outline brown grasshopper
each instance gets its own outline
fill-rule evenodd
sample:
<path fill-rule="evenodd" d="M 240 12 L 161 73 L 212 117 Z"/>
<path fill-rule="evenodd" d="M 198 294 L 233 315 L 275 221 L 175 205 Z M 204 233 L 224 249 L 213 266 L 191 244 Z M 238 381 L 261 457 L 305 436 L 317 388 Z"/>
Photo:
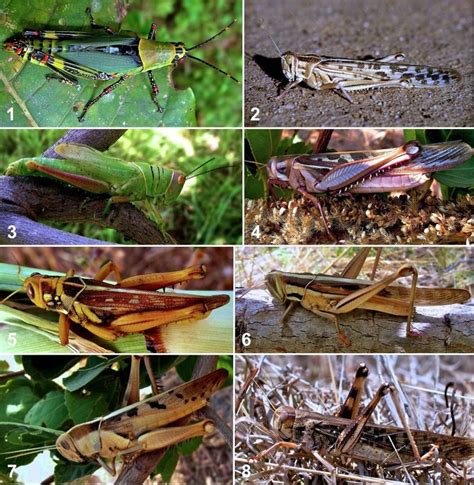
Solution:
<path fill-rule="evenodd" d="M 270 293 L 281 303 L 290 302 L 282 318 L 282 322 L 294 304 L 298 302 L 305 308 L 322 317 L 329 319 L 335 324 L 339 339 L 347 346 L 351 345 L 349 338 L 340 330 L 337 315 L 348 313 L 358 308 L 377 311 L 393 315 L 407 316 L 406 331 L 407 337 L 412 335 L 411 323 L 415 310 L 415 305 L 444 305 L 467 302 L 471 297 L 469 291 L 464 289 L 426 288 L 417 288 L 418 273 L 413 265 L 405 264 L 389 276 L 379 281 L 373 281 L 382 250 L 378 247 L 370 281 L 357 278 L 371 249 L 367 247 L 359 251 L 340 274 L 334 275 L 303 273 L 291 273 L 274 270 L 265 276 L 265 283 Z M 412 277 L 411 288 L 391 285 L 396 280 L 408 276 Z"/>
<path fill-rule="evenodd" d="M 117 267 L 110 260 L 97 273 L 93 279 L 75 275 L 73 270 L 68 271 L 64 277 L 46 276 L 34 272 L 24 281 L 23 285 L 30 300 L 40 308 L 59 313 L 59 338 L 62 345 L 68 344 L 70 323 L 81 325 L 96 336 L 108 340 L 114 340 L 123 335 L 141 332 L 153 332 L 159 326 L 173 322 L 188 322 L 207 318 L 211 311 L 228 303 L 230 298 L 225 294 L 206 296 L 165 291 L 165 287 L 169 287 L 182 282 L 205 277 L 206 269 L 205 265 L 198 265 L 174 272 L 140 275 L 122 279 Z M 112 270 L 115 274 L 117 284 L 104 282 L 106 277 Z M 164 290 L 160 293 L 156 292 L 159 288 Z"/>
<path fill-rule="evenodd" d="M 303 82 L 315 90 L 334 90 L 349 102 L 354 103 L 348 92 L 380 88 L 396 87 L 401 88 L 422 88 L 443 87 L 461 80 L 461 76 L 455 69 L 420 65 L 398 64 L 405 59 L 405 54 L 400 52 L 380 58 L 374 58 L 369 56 L 362 60 L 348 58 L 321 56 L 314 54 L 300 54 L 289 51 L 282 53 L 271 36 L 270 37 L 281 59 L 281 67 L 284 75 L 290 84 L 286 87 L 286 91 Z"/>
<path fill-rule="evenodd" d="M 469 144 L 462 142 L 450 142 L 422 145 L 415 141 L 410 141 L 401 147 L 387 150 L 324 153 L 309 155 L 289 155 L 272 157 L 267 164 L 268 178 L 267 182 L 270 194 L 274 196 L 273 186 L 291 187 L 315 204 L 319 209 L 328 234 L 331 234 L 318 196 L 325 194 L 339 194 L 395 192 L 405 191 L 419 187 L 430 182 L 431 173 L 451 168 L 467 161 L 472 156 L 473 151 Z"/>
<path fill-rule="evenodd" d="M 154 388 L 155 395 L 147 399 L 128 405 L 103 417 L 74 426 L 56 440 L 56 449 L 68 460 L 79 463 L 93 460 L 108 470 L 114 476 L 116 472 L 115 461 L 119 456 L 125 461 L 131 461 L 141 454 L 164 448 L 195 437 L 211 434 L 215 428 L 212 420 L 206 419 L 190 424 L 186 424 L 193 414 L 206 406 L 211 395 L 222 386 L 228 375 L 226 369 L 218 369 L 210 373 L 157 395 L 155 386 Z M 139 388 L 139 367 L 141 358 L 132 356 L 132 363 L 125 401 L 138 400 Z M 147 370 L 153 385 L 154 378 L 148 365 Z M 112 466 L 107 465 L 107 459 L 112 459 Z"/>
<path fill-rule="evenodd" d="M 259 455 L 259 457 L 265 456 L 280 446 L 291 448 L 303 448 L 317 450 L 320 455 L 329 455 L 334 457 L 345 456 L 382 465 L 408 465 L 415 460 L 419 463 L 429 460 L 436 449 L 441 459 L 464 461 L 474 457 L 474 439 L 467 437 L 458 437 L 421 430 L 412 430 L 407 426 L 403 428 L 392 426 L 369 423 L 371 415 L 382 398 L 389 393 L 395 394 L 395 387 L 388 383 L 381 385 L 376 394 L 367 406 L 359 413 L 362 388 L 369 371 L 365 364 L 361 363 L 356 373 L 353 384 L 342 407 L 335 416 L 329 416 L 315 412 L 302 410 L 287 406 L 281 406 L 275 412 L 272 425 L 284 441 L 277 443 Z"/>

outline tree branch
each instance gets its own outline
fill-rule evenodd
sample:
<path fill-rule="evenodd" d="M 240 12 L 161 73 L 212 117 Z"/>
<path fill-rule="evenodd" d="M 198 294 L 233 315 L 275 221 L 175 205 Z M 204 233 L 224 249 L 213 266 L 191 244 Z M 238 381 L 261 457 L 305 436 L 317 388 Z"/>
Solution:
<path fill-rule="evenodd" d="M 418 336 L 406 336 L 406 317 L 393 316 L 381 312 L 361 310 L 356 310 L 338 316 L 339 325 L 353 345 L 345 347 L 337 337 L 335 326 L 332 322 L 309 311 L 299 305 L 290 311 L 282 324 L 281 319 L 285 310 L 284 306 L 274 302 L 266 290 L 255 289 L 236 299 L 236 314 L 238 334 L 235 340 L 240 343 L 242 334 L 249 332 L 251 344 L 241 350 L 245 352 L 258 353 L 284 352 L 305 353 L 371 353 L 402 352 L 415 353 L 474 352 L 474 300 L 463 304 L 423 307 L 417 307 L 411 329 L 418 332 Z"/>
<path fill-rule="evenodd" d="M 107 244 L 104 242 L 78 236 L 46 226 L 34 221 L 38 219 L 60 222 L 93 223 L 103 227 L 111 227 L 122 233 L 125 237 L 141 244 L 161 244 L 169 242 L 156 225 L 147 218 L 145 214 L 130 203 L 112 204 L 107 208 L 109 199 L 108 195 L 91 194 L 46 178 L 36 177 L 12 177 L 2 176 L 0 180 L 0 244 Z M 17 235 L 15 239 L 8 239 L 9 225 L 15 225 Z"/>

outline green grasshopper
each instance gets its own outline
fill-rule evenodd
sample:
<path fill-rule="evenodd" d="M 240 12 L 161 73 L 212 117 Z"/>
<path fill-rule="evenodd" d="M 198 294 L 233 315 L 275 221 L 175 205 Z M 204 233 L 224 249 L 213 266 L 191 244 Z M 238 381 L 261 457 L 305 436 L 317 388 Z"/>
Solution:
<path fill-rule="evenodd" d="M 194 173 L 213 159 L 208 160 L 187 174 L 171 169 L 162 167 L 155 163 L 143 162 L 127 162 L 103 153 L 85 145 L 72 143 L 62 143 L 55 146 L 54 150 L 62 159 L 40 157 L 30 158 L 24 158 L 10 164 L 7 168 L 5 175 L 12 176 L 44 176 L 57 179 L 92 193 L 111 195 L 109 203 L 119 203 L 144 201 L 147 208 L 151 213 L 155 222 L 161 225 L 162 221 L 156 208 L 171 204 L 178 198 L 187 179 L 197 176 Z M 203 175 L 209 171 L 198 174 Z"/>
<path fill-rule="evenodd" d="M 231 27 L 235 20 L 213 36 L 202 42 L 188 48 L 181 42 L 163 42 L 155 40 L 157 25 L 152 23 L 147 39 L 140 38 L 136 33 L 128 31 L 114 33 L 110 28 L 97 26 L 88 8 L 91 27 L 103 29 L 106 33 L 98 32 L 28 30 L 4 43 L 4 50 L 16 53 L 22 60 L 51 69 L 56 74 L 48 75 L 47 79 L 55 79 L 74 86 L 79 86 L 78 77 L 87 79 L 103 81 L 114 81 L 98 95 L 87 102 L 78 118 L 79 122 L 83 121 L 88 110 L 102 98 L 110 93 L 132 76 L 147 72 L 152 92 L 152 99 L 159 113 L 164 111 L 158 101 L 159 88 L 153 76 L 153 70 L 171 66 L 175 67 L 179 61 L 190 58 L 203 63 L 239 83 L 235 77 L 215 66 L 189 53 L 213 40 Z"/>

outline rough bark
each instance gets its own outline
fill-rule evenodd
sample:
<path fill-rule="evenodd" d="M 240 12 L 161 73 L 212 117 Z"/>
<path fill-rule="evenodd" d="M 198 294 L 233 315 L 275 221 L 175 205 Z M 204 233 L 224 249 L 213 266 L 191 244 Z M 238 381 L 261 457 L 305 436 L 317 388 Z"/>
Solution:
<path fill-rule="evenodd" d="M 40 244 L 107 244 L 102 241 L 86 238 L 55 229 L 40 223 L 35 220 L 49 220 L 59 222 L 93 223 L 103 227 L 111 227 L 121 232 L 124 236 L 141 244 L 162 244 L 166 242 L 162 233 L 155 224 L 146 217 L 144 213 L 129 203 L 111 204 L 110 209 L 106 210 L 109 199 L 107 195 L 89 194 L 83 191 L 46 178 L 34 177 L 10 177 L 2 176 L 0 180 L 0 244 L 25 244 L 29 245 Z M 9 225 L 15 225 L 17 235 L 15 239 L 8 239 Z"/>
<path fill-rule="evenodd" d="M 352 345 L 348 347 L 339 342 L 334 324 L 330 321 L 314 314 L 298 305 L 290 312 L 282 325 L 281 320 L 285 308 L 273 301 L 267 290 L 252 290 L 240 298 L 237 294 L 236 303 L 237 335 L 236 342 L 241 347 L 239 351 L 260 353 L 282 352 L 301 353 L 396 353 L 409 352 L 413 353 L 474 352 L 474 300 L 462 305 L 423 307 L 417 307 L 411 329 L 419 333 L 417 337 L 405 337 L 406 318 L 393 316 L 377 312 L 358 310 L 339 317 L 340 327 L 351 341 Z M 251 344 L 246 347 L 242 347 L 242 335 L 247 331 L 250 335 Z"/>

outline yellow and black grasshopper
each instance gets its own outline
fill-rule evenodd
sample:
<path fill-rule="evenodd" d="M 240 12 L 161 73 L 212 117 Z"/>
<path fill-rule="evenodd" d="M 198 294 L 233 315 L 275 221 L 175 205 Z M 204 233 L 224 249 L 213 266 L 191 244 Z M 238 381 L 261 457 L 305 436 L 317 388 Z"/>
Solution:
<path fill-rule="evenodd" d="M 236 78 L 217 67 L 189 53 L 213 40 L 231 27 L 235 20 L 216 34 L 206 40 L 188 48 L 183 42 L 164 42 L 156 40 L 157 25 L 152 23 L 147 39 L 140 38 L 136 33 L 130 32 L 114 33 L 110 28 L 97 26 L 88 8 L 91 26 L 97 30 L 91 32 L 42 30 L 24 30 L 23 33 L 6 41 L 3 46 L 5 50 L 13 52 L 25 61 L 51 69 L 55 74 L 48 75 L 46 79 L 57 79 L 62 82 L 75 86 L 79 85 L 78 78 L 113 82 L 98 95 L 87 102 L 78 118 L 82 122 L 91 106 L 122 84 L 129 78 L 143 72 L 147 72 L 152 92 L 152 99 L 159 112 L 164 111 L 158 100 L 159 88 L 153 76 L 153 70 L 176 65 L 179 61 L 190 58 L 200 62 L 214 69 L 239 83 Z"/>

